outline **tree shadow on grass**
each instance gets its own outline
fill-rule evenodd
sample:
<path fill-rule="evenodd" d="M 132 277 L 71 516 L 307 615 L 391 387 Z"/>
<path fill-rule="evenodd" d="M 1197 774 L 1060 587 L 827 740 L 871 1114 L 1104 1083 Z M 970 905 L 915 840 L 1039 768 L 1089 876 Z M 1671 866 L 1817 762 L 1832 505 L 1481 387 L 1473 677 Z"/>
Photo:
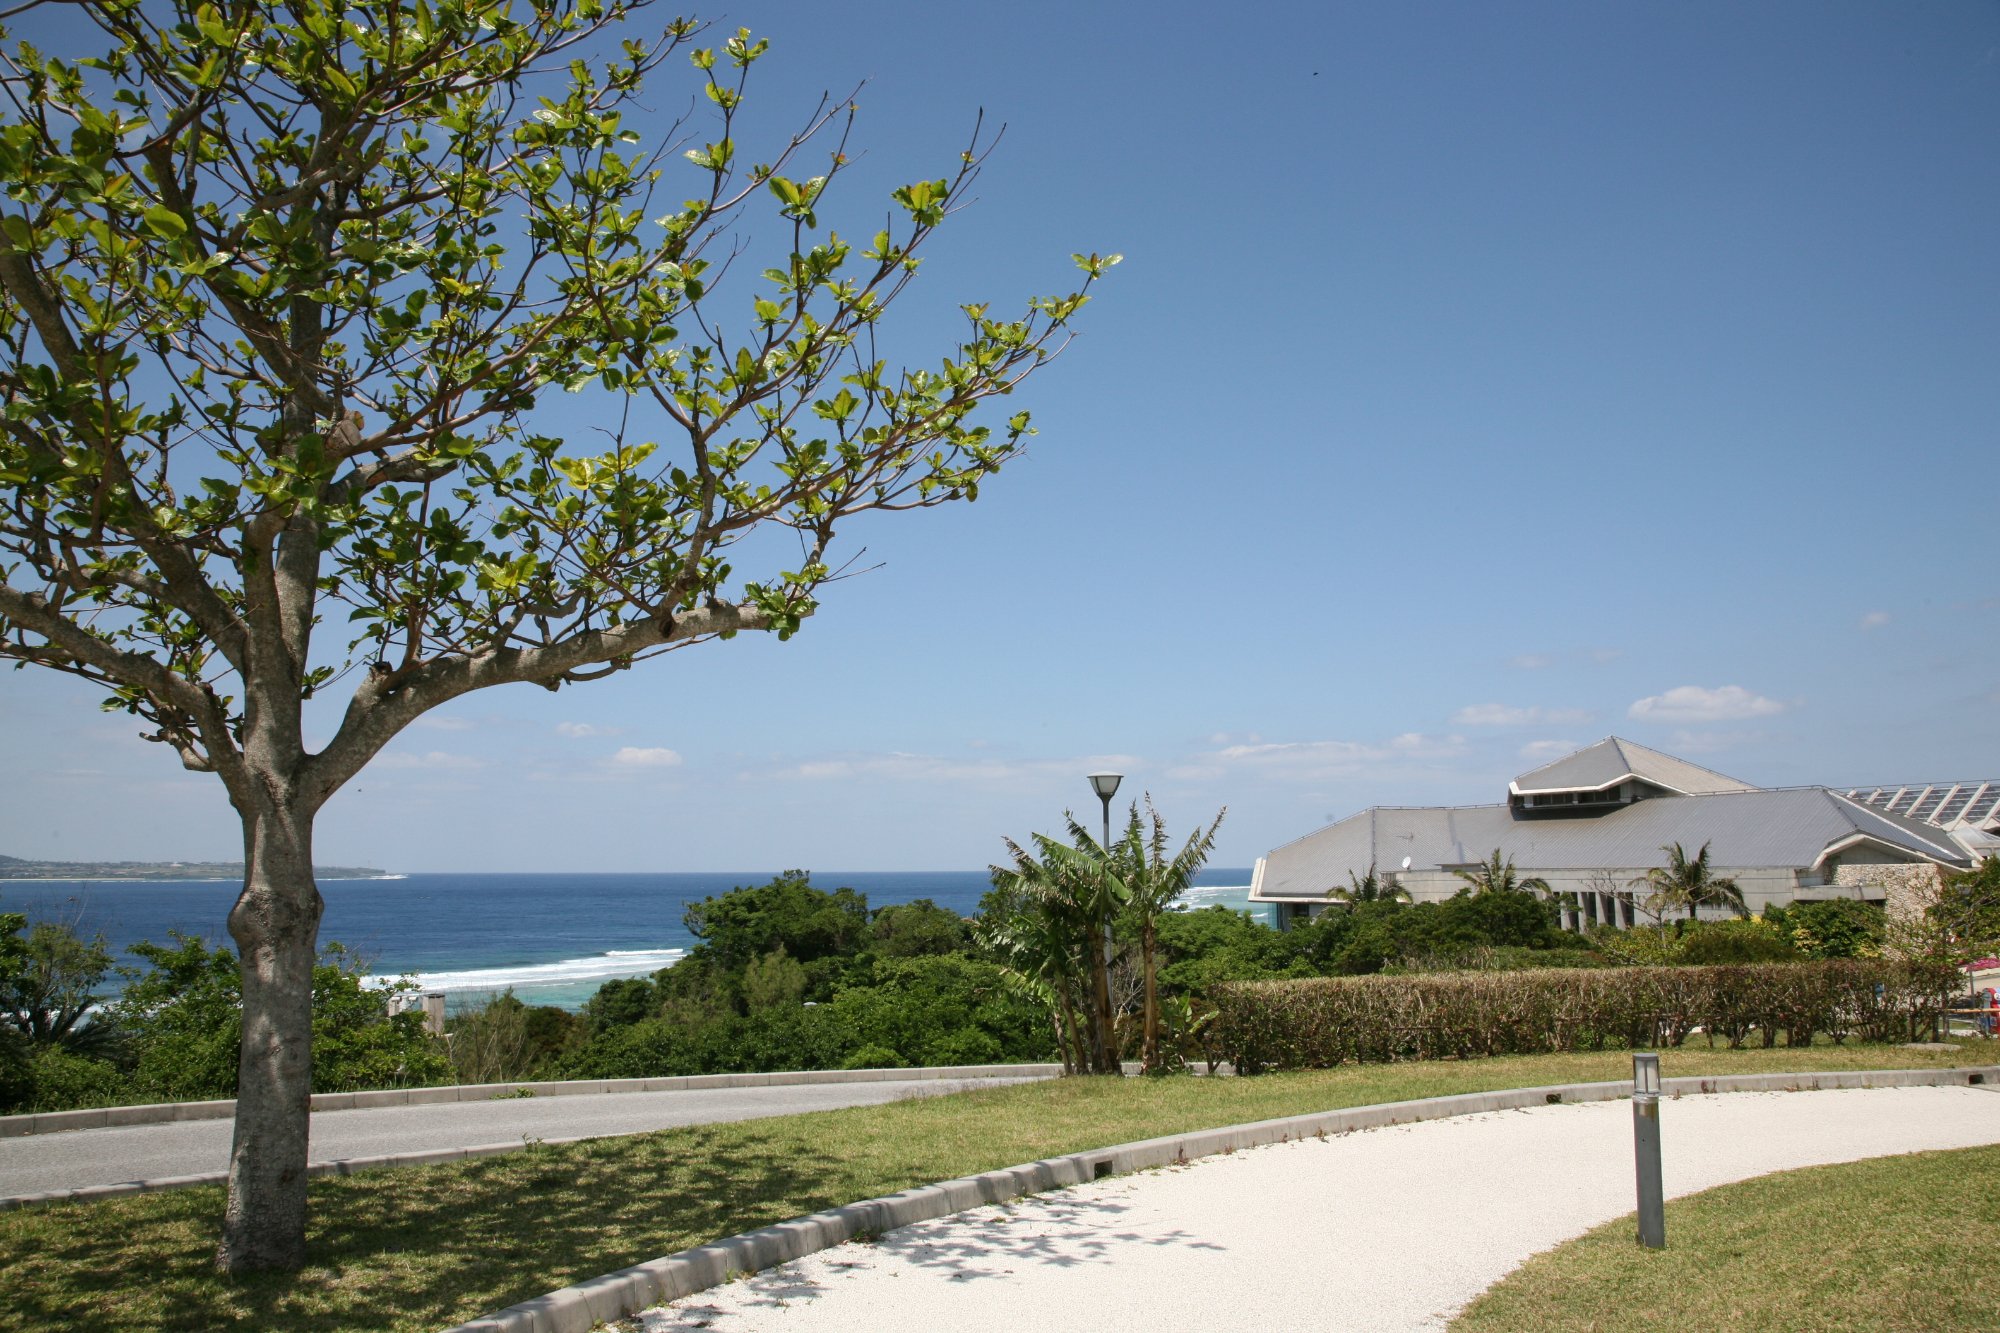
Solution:
<path fill-rule="evenodd" d="M 815 1149 L 803 1125 L 778 1122 L 692 1129 L 547 1147 L 470 1163 L 381 1171 L 312 1185 L 308 1266 L 298 1274 L 230 1281 L 210 1266 L 223 1200 L 215 1188 L 106 1203 L 22 1211 L 0 1218 L 9 1299 L 0 1325 L 37 1329 L 436 1329 L 657 1256 L 883 1191 L 866 1166 Z"/>

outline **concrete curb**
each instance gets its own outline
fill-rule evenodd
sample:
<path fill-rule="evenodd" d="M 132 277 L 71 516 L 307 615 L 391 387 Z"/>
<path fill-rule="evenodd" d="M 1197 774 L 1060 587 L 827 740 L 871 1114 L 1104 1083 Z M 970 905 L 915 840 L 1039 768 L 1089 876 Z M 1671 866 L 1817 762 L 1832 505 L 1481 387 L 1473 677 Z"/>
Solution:
<path fill-rule="evenodd" d="M 623 1079 L 501 1083 L 317 1094 L 309 1100 L 313 1112 L 479 1101 L 522 1095 L 557 1096 L 911 1080 L 1059 1076 L 1063 1068 L 1057 1063 L 747 1073 Z M 234 1117 L 235 1100 L 212 1100 L 0 1116 L 0 1138 L 87 1129 Z M 1128 1065 L 1127 1073 L 1138 1072 L 1138 1065 Z"/>
<path fill-rule="evenodd" d="M 1322 1112 L 1162 1137 L 1052 1158 L 913 1189 L 828 1210 L 655 1259 L 532 1299 L 451 1329 L 447 1333 L 587 1333 L 596 1326 L 837 1245 L 961 1211 L 1116 1174 L 1183 1163 L 1196 1158 L 1298 1139 L 1478 1113 L 1550 1104 L 1614 1100 L 1629 1096 L 1631 1084 L 1623 1080 L 1475 1093 Z M 1836 1071 L 1665 1079 L 1662 1086 L 1670 1095 L 2000 1083 L 2000 1065 L 1942 1070 Z"/>

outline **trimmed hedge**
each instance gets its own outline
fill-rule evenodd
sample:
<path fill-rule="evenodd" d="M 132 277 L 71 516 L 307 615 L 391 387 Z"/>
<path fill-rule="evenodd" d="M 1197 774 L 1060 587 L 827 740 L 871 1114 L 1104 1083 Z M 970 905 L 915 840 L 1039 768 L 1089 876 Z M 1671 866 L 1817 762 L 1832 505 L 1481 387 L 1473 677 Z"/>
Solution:
<path fill-rule="evenodd" d="M 1696 1030 L 1738 1048 L 1757 1033 L 1763 1045 L 1806 1045 L 1818 1034 L 1842 1041 L 1908 1041 L 1928 1037 L 1935 1016 L 1962 982 L 1950 964 L 1873 959 L 1708 967 L 1666 967 L 1374 976 L 1231 983 L 1216 987 L 1213 1047 L 1241 1073 L 1332 1067 L 1341 1064 L 1680 1046 Z"/>

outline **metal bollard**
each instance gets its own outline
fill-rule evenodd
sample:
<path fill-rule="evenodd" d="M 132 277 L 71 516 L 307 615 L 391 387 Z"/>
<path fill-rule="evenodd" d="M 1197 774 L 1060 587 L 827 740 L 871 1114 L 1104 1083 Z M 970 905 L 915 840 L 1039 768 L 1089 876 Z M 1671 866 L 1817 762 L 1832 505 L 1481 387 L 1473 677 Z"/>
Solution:
<path fill-rule="evenodd" d="M 1633 1116 L 1638 1212 L 1638 1240 L 1643 1245 L 1657 1250 L 1665 1247 L 1664 1205 L 1662 1179 L 1659 1102 L 1660 1092 L 1659 1055 L 1655 1053 L 1635 1053 L 1633 1057 Z"/>

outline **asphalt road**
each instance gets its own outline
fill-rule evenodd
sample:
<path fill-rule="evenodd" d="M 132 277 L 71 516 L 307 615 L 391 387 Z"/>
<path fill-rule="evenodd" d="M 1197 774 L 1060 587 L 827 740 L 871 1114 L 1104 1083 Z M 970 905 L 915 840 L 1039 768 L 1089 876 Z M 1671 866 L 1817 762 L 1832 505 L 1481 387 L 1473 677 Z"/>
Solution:
<path fill-rule="evenodd" d="M 1012 1079 L 915 1080 L 561 1096 L 320 1112 L 312 1116 L 310 1157 L 315 1162 L 524 1141 L 631 1134 L 668 1127 L 734 1121 L 901 1100 L 1026 1080 Z M 71 1131 L 0 1140 L 0 1197 L 227 1170 L 233 1121 L 224 1119 Z"/>

